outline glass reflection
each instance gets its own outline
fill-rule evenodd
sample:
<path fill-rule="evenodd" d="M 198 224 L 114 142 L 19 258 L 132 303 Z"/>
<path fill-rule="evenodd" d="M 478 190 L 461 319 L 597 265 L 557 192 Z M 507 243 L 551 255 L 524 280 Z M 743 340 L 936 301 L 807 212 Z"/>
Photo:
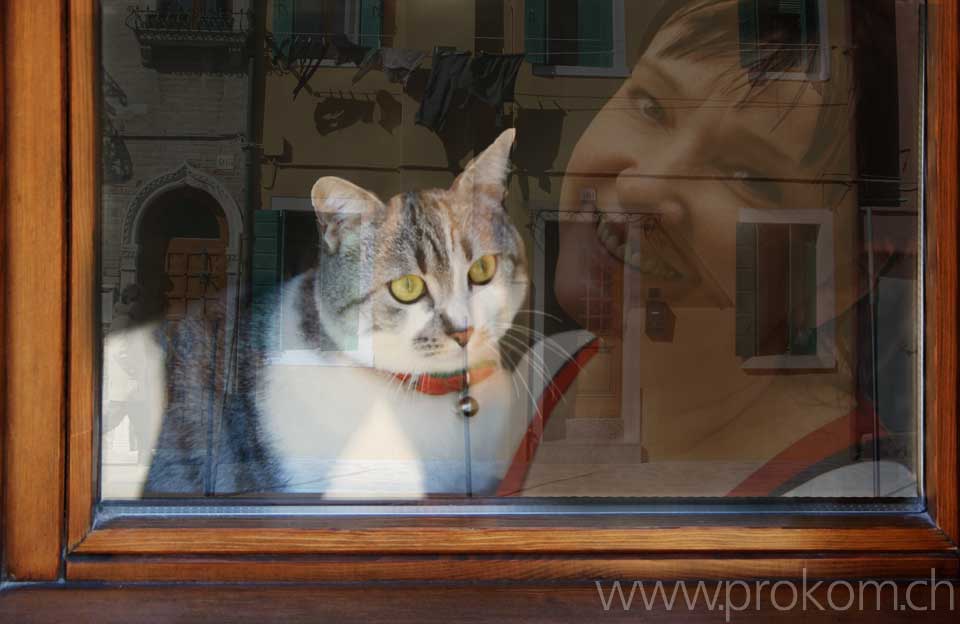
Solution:
<path fill-rule="evenodd" d="M 419 0 L 173 2 L 131 9 L 124 0 L 103 0 L 103 498 L 293 493 L 354 500 L 485 497 L 752 498 L 783 497 L 913 499 L 919 495 L 919 93 L 922 2 L 865 1 L 667 0 L 660 2 L 526 0 L 523 25 L 497 0 L 428 6 Z"/>

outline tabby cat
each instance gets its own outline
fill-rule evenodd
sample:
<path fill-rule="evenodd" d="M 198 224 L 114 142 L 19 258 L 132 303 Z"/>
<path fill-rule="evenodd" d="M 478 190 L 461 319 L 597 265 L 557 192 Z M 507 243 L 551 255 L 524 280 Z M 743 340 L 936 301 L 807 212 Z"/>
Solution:
<path fill-rule="evenodd" d="M 315 183 L 311 195 L 321 237 L 317 266 L 284 284 L 274 306 L 255 310 L 239 350 L 239 384 L 216 429 L 203 424 L 198 389 L 190 389 L 191 371 L 177 371 L 178 383 L 185 387 L 169 405 L 144 493 L 217 494 L 272 491 L 321 493 L 329 497 L 418 497 L 428 493 L 492 493 L 502 478 L 527 428 L 527 416 L 518 406 L 517 381 L 502 364 L 501 341 L 527 297 L 527 262 L 522 238 L 502 206 L 514 130 L 507 130 L 466 168 L 449 189 L 403 193 L 384 203 L 371 193 L 339 178 L 325 177 Z M 468 419 L 457 407 L 467 390 L 480 410 Z"/>

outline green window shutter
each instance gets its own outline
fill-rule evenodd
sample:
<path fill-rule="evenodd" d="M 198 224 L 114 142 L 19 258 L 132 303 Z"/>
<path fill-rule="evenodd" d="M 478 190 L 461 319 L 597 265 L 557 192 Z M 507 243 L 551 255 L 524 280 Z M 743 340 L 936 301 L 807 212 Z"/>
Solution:
<path fill-rule="evenodd" d="M 361 0 L 360 15 L 360 36 L 359 45 L 373 48 L 377 48 L 381 46 L 381 38 L 383 22 L 383 0 Z"/>
<path fill-rule="evenodd" d="M 817 244 L 820 226 L 812 224 L 763 224 L 741 223 L 736 226 L 736 323 L 735 346 L 737 356 L 747 358 L 762 355 L 816 355 L 818 339 L 817 314 Z"/>
<path fill-rule="evenodd" d="M 754 67 L 759 59 L 758 51 L 759 37 L 759 21 L 758 8 L 756 0 L 739 0 L 738 8 L 740 47 L 740 61 L 742 67 Z"/>
<path fill-rule="evenodd" d="M 548 29 L 547 0 L 525 0 L 524 32 L 525 40 L 525 51 L 529 62 L 535 64 L 545 64 L 547 60 L 547 43 Z"/>
<path fill-rule="evenodd" d="M 280 282 L 281 270 L 282 228 L 282 220 L 283 212 L 278 210 L 256 210 L 254 214 L 254 239 L 252 249 L 252 295 L 255 303 L 263 301 L 275 291 Z"/>
<path fill-rule="evenodd" d="M 590 67 L 613 67 L 613 0 L 578 0 L 578 36 L 580 40 L 578 65 Z"/>
<path fill-rule="evenodd" d="M 795 58 L 790 64 L 789 71 L 816 72 L 820 63 L 818 46 L 823 35 L 820 31 L 820 9 L 818 0 L 781 0 L 774 2 L 767 0 L 739 0 L 738 5 L 741 67 L 755 67 L 762 59 L 761 52 L 770 41 L 793 46 Z"/>
<path fill-rule="evenodd" d="M 295 0 L 273 0 L 273 19 L 272 30 L 275 43 L 278 49 L 285 53 L 288 52 L 289 44 L 292 37 L 295 7 Z"/>
<path fill-rule="evenodd" d="M 811 224 L 790 225 L 790 287 L 792 308 L 790 312 L 790 336 L 789 353 L 796 355 L 816 355 L 818 331 L 817 324 L 817 241 L 819 234 L 819 226 Z"/>

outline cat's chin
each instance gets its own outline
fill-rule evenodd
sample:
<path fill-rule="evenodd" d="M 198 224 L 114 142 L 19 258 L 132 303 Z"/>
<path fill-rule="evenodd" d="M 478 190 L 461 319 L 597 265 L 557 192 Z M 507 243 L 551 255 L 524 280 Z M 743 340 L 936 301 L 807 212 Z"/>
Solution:
<path fill-rule="evenodd" d="M 376 368 L 397 374 L 414 373 L 444 374 L 462 370 L 466 367 L 470 368 L 491 362 L 499 361 L 498 353 L 487 345 L 481 345 L 471 349 L 465 362 L 463 350 L 458 350 L 429 357 L 417 356 L 411 357 L 409 353 L 405 354 L 375 354 L 374 359 Z"/>

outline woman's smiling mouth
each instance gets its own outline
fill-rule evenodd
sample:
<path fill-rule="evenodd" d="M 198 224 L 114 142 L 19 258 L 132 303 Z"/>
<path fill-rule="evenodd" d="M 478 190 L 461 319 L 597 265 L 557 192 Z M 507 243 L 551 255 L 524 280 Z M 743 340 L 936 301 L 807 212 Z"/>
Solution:
<path fill-rule="evenodd" d="M 652 215 L 632 214 L 615 214 L 600 212 L 596 229 L 599 242 L 608 253 L 632 269 L 645 275 L 662 281 L 681 281 L 685 275 L 665 258 L 654 239 L 663 237 L 658 217 Z"/>

